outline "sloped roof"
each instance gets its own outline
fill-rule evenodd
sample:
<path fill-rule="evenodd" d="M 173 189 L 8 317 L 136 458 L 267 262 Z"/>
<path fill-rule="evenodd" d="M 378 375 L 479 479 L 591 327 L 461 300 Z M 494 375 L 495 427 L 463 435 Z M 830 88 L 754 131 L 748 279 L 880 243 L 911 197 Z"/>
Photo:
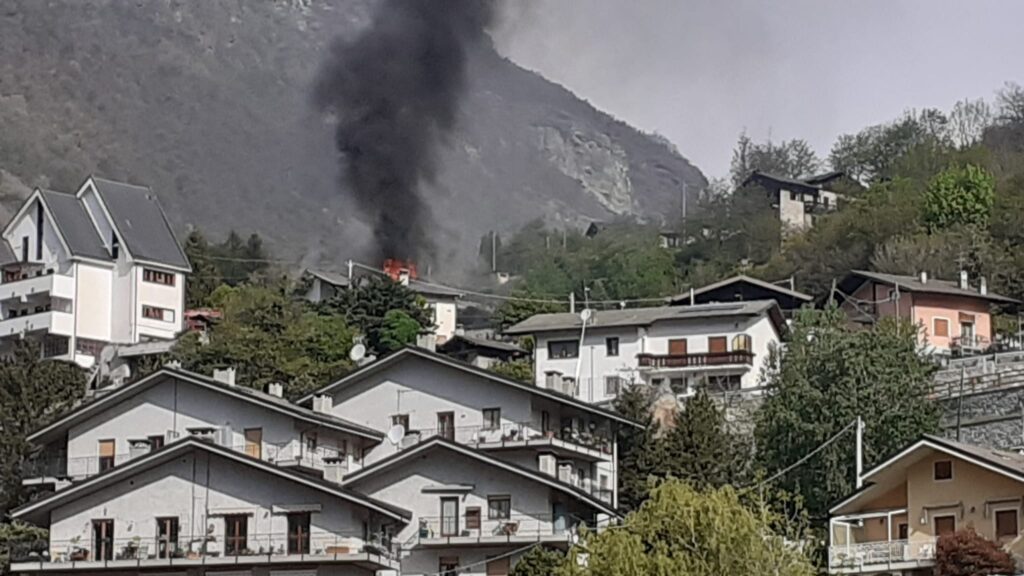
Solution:
<path fill-rule="evenodd" d="M 122 241 L 127 249 L 135 259 L 187 270 L 192 269 L 155 195 L 148 187 L 126 184 L 95 177 L 91 179 L 114 223 Z"/>
<path fill-rule="evenodd" d="M 866 281 L 872 281 L 893 286 L 898 286 L 901 290 L 912 292 L 953 295 L 985 300 L 998 303 L 1013 304 L 1021 304 L 1019 300 L 993 293 L 982 294 L 978 291 L 970 288 L 966 289 L 960 288 L 957 282 L 930 278 L 924 283 L 920 282 L 920 277 L 881 273 L 877 272 L 858 270 L 853 270 L 839 282 L 839 288 L 850 295 Z"/>
<path fill-rule="evenodd" d="M 201 451 L 218 455 L 283 478 L 319 490 L 406 523 L 412 516 L 411 512 L 394 505 L 364 495 L 340 485 L 268 462 L 211 442 L 193 437 L 187 437 L 169 444 L 164 447 L 129 461 L 78 483 L 20 507 L 11 512 L 12 518 L 35 519 L 63 504 L 106 487 L 125 477 L 153 468 L 178 457 L 184 452 Z"/>
<path fill-rule="evenodd" d="M 330 393 L 356 383 L 366 377 L 388 368 L 407 358 L 419 358 L 481 377 L 498 384 L 511 387 L 525 392 L 561 403 L 583 411 L 602 416 L 617 422 L 641 428 L 642 425 L 612 411 L 597 407 L 565 394 L 536 386 L 530 383 L 510 379 L 493 372 L 441 354 L 414 347 L 406 347 L 367 365 L 361 367 L 350 373 L 338 381 L 328 385 L 298 400 L 299 405 L 311 402 L 314 396 Z"/>
<path fill-rule="evenodd" d="M 412 291 L 427 296 L 458 298 L 464 296 L 463 292 L 455 288 L 419 279 L 410 279 L 407 287 Z M 350 286 L 352 282 L 347 275 L 323 270 L 307 269 L 309 274 L 333 286 L 344 288 Z M 354 273 L 357 278 L 370 276 L 386 278 L 390 277 L 383 271 L 361 264 L 356 264 L 356 269 Z"/>
<path fill-rule="evenodd" d="M 410 448 L 404 449 L 379 461 L 347 475 L 342 480 L 344 485 L 349 486 L 410 461 L 414 462 L 421 461 L 417 457 L 430 452 L 443 451 L 460 454 L 496 468 L 502 469 L 525 478 L 548 486 L 579 499 L 601 512 L 614 516 L 621 515 L 614 507 L 582 489 L 560 481 L 556 478 L 494 457 L 481 450 L 453 442 L 438 436 L 435 436 Z"/>
<path fill-rule="evenodd" d="M 459 342 L 463 342 L 472 347 L 476 347 L 490 349 L 501 352 L 516 353 L 527 353 L 524 349 L 514 343 L 498 340 L 475 337 L 463 334 L 457 334 L 445 342 L 439 349 L 446 350 L 452 348 Z"/>
<path fill-rule="evenodd" d="M 664 321 L 696 320 L 708 318 L 770 315 L 777 324 L 777 329 L 781 332 L 785 325 L 777 303 L 773 300 L 754 300 L 729 303 L 700 304 L 692 306 L 670 306 L 594 311 L 587 326 L 594 329 L 612 327 L 645 326 Z M 582 327 L 582 320 L 578 314 L 570 313 L 552 313 L 535 315 L 505 330 L 504 334 L 523 335 L 541 332 L 577 330 Z"/>
<path fill-rule="evenodd" d="M 173 377 L 240 400 L 261 405 L 294 418 L 340 431 L 378 441 L 384 439 L 384 434 L 376 430 L 330 415 L 319 412 L 292 403 L 282 398 L 241 385 L 230 385 L 210 377 L 174 368 L 165 367 L 160 370 L 116 389 L 79 406 L 61 417 L 51 424 L 29 435 L 27 439 L 31 442 L 40 442 L 61 433 L 69 427 L 96 414 L 157 384 L 165 377 Z"/>
<path fill-rule="evenodd" d="M 748 185 L 751 181 L 760 180 L 768 180 L 784 186 L 793 186 L 812 193 L 820 191 L 820 185 L 808 182 L 800 179 L 781 176 L 755 170 L 743 181 L 743 185 Z"/>
<path fill-rule="evenodd" d="M 9 244 L 5 241 L 0 241 L 0 265 L 10 264 L 18 261 L 17 257 Z"/>
<path fill-rule="evenodd" d="M 76 256 L 107 261 L 111 260 L 111 255 L 104 243 L 80 200 L 74 195 L 46 190 L 39 190 L 42 199 L 55 221 L 56 228 L 65 241 L 72 256 Z"/>
<path fill-rule="evenodd" d="M 772 283 L 745 275 L 737 275 L 732 277 L 716 282 L 694 290 L 693 294 L 695 297 L 734 284 L 746 283 L 760 288 L 778 293 L 794 299 L 809 303 L 813 301 L 814 297 L 808 294 L 797 291 Z M 684 293 L 679 295 L 669 298 L 670 303 L 675 304 L 681 304 L 685 302 L 689 302 L 690 293 Z"/>
<path fill-rule="evenodd" d="M 307 269 L 307 273 L 314 277 L 319 279 L 333 286 L 342 287 L 348 287 L 350 284 L 350 280 L 346 275 L 338 273 L 313 269 Z"/>

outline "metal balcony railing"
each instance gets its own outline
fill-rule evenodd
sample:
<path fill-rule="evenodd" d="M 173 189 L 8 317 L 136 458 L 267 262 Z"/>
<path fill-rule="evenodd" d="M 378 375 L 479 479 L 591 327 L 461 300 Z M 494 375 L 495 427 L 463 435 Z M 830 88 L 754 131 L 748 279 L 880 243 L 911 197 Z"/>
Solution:
<path fill-rule="evenodd" d="M 650 354 L 638 354 L 638 363 L 641 368 L 679 368 L 708 367 L 730 365 L 753 365 L 754 352 L 746 351 L 733 351 L 731 352 L 716 352 L 684 354 L 666 354 L 662 355 Z"/>
<path fill-rule="evenodd" d="M 485 543 L 491 542 L 526 541 L 530 540 L 547 541 L 566 539 L 573 533 L 580 524 L 579 519 L 568 515 L 555 518 L 550 514 L 527 514 L 511 515 L 506 518 L 487 518 L 488 511 L 484 508 L 480 513 L 485 517 L 465 515 L 448 517 L 438 516 L 420 517 L 416 539 L 421 544 L 433 541 L 447 542 L 470 539 Z"/>
<path fill-rule="evenodd" d="M 856 543 L 829 547 L 829 568 L 860 568 L 877 567 L 882 568 L 895 565 L 915 564 L 919 565 L 934 560 L 935 554 L 935 538 L 928 537 L 922 539 Z"/>
<path fill-rule="evenodd" d="M 501 448 L 521 445 L 525 442 L 541 442 L 552 439 L 575 445 L 582 448 L 600 451 L 606 454 L 612 454 L 612 440 L 601 434 L 567 428 L 560 431 L 549 430 L 542 432 L 536 424 L 529 422 L 522 423 L 504 423 L 498 427 L 478 426 L 460 426 L 410 430 L 402 440 L 401 447 L 407 448 L 434 437 L 441 436 L 454 442 L 482 448 L 493 447 Z"/>
<path fill-rule="evenodd" d="M 255 563 L 286 557 L 289 562 L 345 560 L 347 555 L 370 554 L 389 559 L 398 559 L 400 550 L 398 544 L 386 535 L 369 535 L 350 533 L 318 533 L 306 534 L 266 533 L 226 536 L 222 533 L 205 537 L 193 538 L 182 536 L 162 537 L 158 536 L 108 539 L 42 540 L 12 544 L 10 551 L 11 563 L 38 563 L 42 565 L 73 565 L 81 563 L 97 563 L 120 565 L 230 564 Z"/>

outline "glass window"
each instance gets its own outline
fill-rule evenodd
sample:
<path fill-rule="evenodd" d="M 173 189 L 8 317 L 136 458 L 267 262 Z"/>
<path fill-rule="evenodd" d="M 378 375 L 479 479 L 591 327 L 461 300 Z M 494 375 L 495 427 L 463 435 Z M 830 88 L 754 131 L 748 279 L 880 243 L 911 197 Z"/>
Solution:
<path fill-rule="evenodd" d="M 247 549 L 247 531 L 248 517 L 245 515 L 227 515 L 224 517 L 225 525 L 225 541 L 226 545 L 225 552 L 226 555 L 235 556 L 244 554 Z"/>
<path fill-rule="evenodd" d="M 752 351 L 752 341 L 750 336 L 746 334 L 738 334 L 733 339 L 732 346 L 733 344 L 733 351 L 744 351 L 748 352 Z"/>
<path fill-rule="evenodd" d="M 622 378 L 616 375 L 611 376 L 605 376 L 605 396 L 614 396 L 618 395 L 622 387 Z"/>
<path fill-rule="evenodd" d="M 164 518 L 157 518 L 157 532 L 158 558 L 172 558 L 177 548 L 179 526 L 177 517 L 166 517 Z"/>
<path fill-rule="evenodd" d="M 619 337 L 607 337 L 606 340 L 606 356 L 619 356 Z"/>
<path fill-rule="evenodd" d="M 93 534 L 93 559 L 98 560 L 113 560 L 114 536 L 114 520 L 93 520 L 92 524 Z"/>
<path fill-rule="evenodd" d="M 564 341 L 552 341 L 548 342 L 548 350 L 549 358 L 557 359 L 570 358 L 576 358 L 579 354 L 579 345 L 577 340 L 566 340 Z"/>
<path fill-rule="evenodd" d="M 937 337 L 949 337 L 949 320 L 944 318 L 935 318 L 933 322 L 934 325 L 933 330 L 933 335 Z"/>
<path fill-rule="evenodd" d="M 174 286 L 175 282 L 175 274 L 149 269 L 143 269 L 143 280 L 146 282 L 160 284 L 170 286 Z"/>
<path fill-rule="evenodd" d="M 168 322 L 174 322 L 174 311 L 169 309 L 146 305 L 142 305 L 142 314 L 144 318 L 158 320 Z"/>
<path fill-rule="evenodd" d="M 99 443 L 99 452 L 98 471 L 101 472 L 111 469 L 115 466 L 115 440 L 101 440 Z"/>
<path fill-rule="evenodd" d="M 935 536 L 942 536 L 952 534 L 956 531 L 956 525 L 955 516 L 948 515 L 946 516 L 938 516 L 934 518 Z"/>
<path fill-rule="evenodd" d="M 511 506 L 511 497 L 502 495 L 504 496 L 488 496 L 488 519 L 494 520 L 497 519 L 505 520 L 510 518 Z"/>
<path fill-rule="evenodd" d="M 952 465 L 952 461 L 946 460 L 933 462 L 933 479 L 939 481 L 952 479 L 953 474 Z"/>
<path fill-rule="evenodd" d="M 409 432 L 409 415 L 407 414 L 392 415 L 392 426 L 402 426 L 406 432 Z"/>
<path fill-rule="evenodd" d="M 288 531 L 288 554 L 308 554 L 310 549 L 310 515 L 307 511 L 300 513 L 291 513 L 287 515 Z"/>
<path fill-rule="evenodd" d="M 479 507 L 467 507 L 465 513 L 465 525 L 467 530 L 480 529 L 481 525 L 481 511 Z"/>
<path fill-rule="evenodd" d="M 495 430 L 501 428 L 501 413 L 500 408 L 483 409 L 483 429 L 488 430 Z"/>

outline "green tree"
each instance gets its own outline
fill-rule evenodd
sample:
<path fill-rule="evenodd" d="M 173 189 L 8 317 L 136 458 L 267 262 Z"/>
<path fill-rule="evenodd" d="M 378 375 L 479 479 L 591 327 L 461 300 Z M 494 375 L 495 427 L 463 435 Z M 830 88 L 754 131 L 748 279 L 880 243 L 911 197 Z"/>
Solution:
<path fill-rule="evenodd" d="M 805 140 L 795 139 L 776 143 L 769 139 L 762 143 L 756 143 L 745 133 L 741 133 L 734 149 L 730 169 L 730 177 L 734 188 L 740 188 L 743 182 L 754 170 L 784 177 L 797 178 L 812 175 L 821 168 L 821 162 L 811 147 Z"/>
<path fill-rule="evenodd" d="M 1017 573 L 1013 557 L 996 543 L 981 536 L 971 527 L 939 538 L 937 542 L 935 564 L 933 571 L 934 576 L 1003 576 Z"/>
<path fill-rule="evenodd" d="M 404 310 L 388 310 L 385 315 L 379 332 L 378 343 L 378 351 L 383 354 L 396 351 L 406 346 L 416 343 L 417 337 L 424 328 Z"/>
<path fill-rule="evenodd" d="M 744 505 L 736 491 L 730 487 L 698 491 L 681 481 L 671 480 L 655 488 L 640 509 L 628 515 L 620 527 L 585 536 L 587 562 L 581 567 L 576 559 L 582 550 L 573 548 L 561 573 L 585 576 L 648 576 L 652 575 L 713 576 L 740 574 L 770 574 L 778 576 L 811 576 L 816 573 L 808 558 L 772 528 L 777 519 L 762 506 L 753 508 Z"/>
<path fill-rule="evenodd" d="M 13 559 L 27 558 L 34 553 L 37 557 L 49 551 L 48 530 L 19 522 L 0 523 L 0 575 L 10 575 L 10 564 Z"/>
<path fill-rule="evenodd" d="M 394 321 L 401 320 L 401 327 L 411 329 L 411 325 L 405 322 L 405 318 L 392 316 L 392 327 L 387 326 L 386 317 L 390 311 L 401 311 L 418 325 L 417 333 L 432 327 L 433 323 L 430 313 L 421 298 L 407 287 L 388 278 L 374 276 L 365 279 L 346 290 L 342 291 L 334 298 L 321 305 L 320 310 L 326 314 L 338 314 L 345 318 L 349 325 L 359 330 L 365 337 L 366 344 L 379 355 L 394 349 L 395 342 Z"/>
<path fill-rule="evenodd" d="M 647 497 L 652 481 L 656 478 L 665 476 L 660 471 L 665 464 L 658 439 L 658 429 L 651 417 L 651 399 L 646 389 L 641 386 L 626 386 L 616 399 L 614 407 L 616 411 L 625 417 L 642 424 L 642 428 L 628 426 L 620 427 L 618 435 L 619 505 L 622 510 L 628 511 L 637 509 Z"/>
<path fill-rule="evenodd" d="M 924 221 L 932 231 L 941 230 L 954 226 L 973 226 L 984 227 L 988 225 L 995 198 L 994 188 L 995 184 L 993 176 L 984 169 L 971 165 L 960 168 L 951 168 L 944 171 L 933 179 L 924 198 Z"/>
<path fill-rule="evenodd" d="M 0 361 L 0 470 L 0 516 L 5 515 L 6 511 L 22 503 L 25 495 L 21 482 L 23 470 L 33 447 L 25 440 L 27 436 L 70 408 L 85 393 L 85 375 L 79 367 L 68 362 L 41 359 L 38 346 L 24 340 L 18 342 L 12 354 Z"/>
<path fill-rule="evenodd" d="M 663 436 L 665 461 L 664 470 L 667 474 L 686 481 L 699 489 L 723 486 L 727 484 L 738 484 L 744 476 L 743 470 L 750 457 L 743 440 L 727 431 L 724 414 L 702 386 L 695 396 L 686 402 L 685 409 L 676 414 L 675 426 Z"/>
<path fill-rule="evenodd" d="M 496 310 L 493 317 L 493 322 L 497 328 L 505 329 L 537 314 L 555 313 L 568 311 L 568 307 L 564 304 L 548 302 L 541 298 L 535 296 L 529 292 L 514 292 L 511 299 L 504 301 Z"/>
<path fill-rule="evenodd" d="M 209 297 L 222 281 L 218 267 L 212 258 L 214 254 L 212 249 L 203 235 L 199 230 L 192 230 L 187 237 L 184 246 L 184 250 L 192 266 L 192 273 L 188 275 L 186 287 L 186 308 L 197 308 L 207 306 Z"/>
<path fill-rule="evenodd" d="M 765 401 L 757 414 L 755 434 L 759 464 L 770 473 L 784 469 L 823 444 L 860 416 L 865 422 L 865 459 L 868 467 L 927 433 L 937 431 L 939 409 L 928 397 L 934 365 L 918 350 L 916 327 L 893 320 L 881 321 L 866 330 L 851 329 L 843 312 L 833 307 L 822 311 L 808 310 L 800 312 L 793 325 L 785 356 L 780 361 L 776 354 L 772 359 L 773 368 L 767 374 Z M 778 481 L 786 491 L 802 494 L 812 517 L 824 517 L 830 505 L 854 490 L 854 440 L 849 429 L 846 437 L 832 443 L 805 464 L 791 471 Z"/>
<path fill-rule="evenodd" d="M 342 376 L 351 366 L 348 356 L 355 335 L 343 316 L 317 313 L 306 309 L 302 303 L 288 297 L 288 286 L 262 286 L 242 285 L 237 287 L 221 286 L 210 296 L 210 304 L 223 312 L 223 319 L 211 328 L 208 343 L 203 343 L 194 333 L 182 338 L 172 351 L 172 357 L 181 362 L 184 368 L 203 373 L 210 373 L 216 368 L 235 367 L 241 384 L 259 388 L 274 382 L 283 384 L 288 397 L 297 397 Z"/>
<path fill-rule="evenodd" d="M 532 383 L 534 379 L 534 367 L 531 361 L 527 359 L 514 360 L 499 362 L 491 366 L 490 370 L 504 377 L 519 381 Z"/>
<path fill-rule="evenodd" d="M 560 571 L 566 560 L 566 554 L 562 551 L 541 546 L 535 546 L 518 559 L 510 572 L 510 576 L 550 576 Z"/>

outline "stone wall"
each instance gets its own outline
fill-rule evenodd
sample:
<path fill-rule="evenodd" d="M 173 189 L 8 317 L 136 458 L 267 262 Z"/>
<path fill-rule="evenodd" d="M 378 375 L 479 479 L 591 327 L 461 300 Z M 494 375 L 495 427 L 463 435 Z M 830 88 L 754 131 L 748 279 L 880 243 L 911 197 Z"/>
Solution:
<path fill-rule="evenodd" d="M 956 440 L 959 420 L 959 437 L 962 442 L 995 448 L 1016 450 L 1024 447 L 1024 385 L 1016 386 L 966 394 L 958 398 L 948 398 L 940 400 L 943 411 L 941 423 L 943 435 Z"/>

